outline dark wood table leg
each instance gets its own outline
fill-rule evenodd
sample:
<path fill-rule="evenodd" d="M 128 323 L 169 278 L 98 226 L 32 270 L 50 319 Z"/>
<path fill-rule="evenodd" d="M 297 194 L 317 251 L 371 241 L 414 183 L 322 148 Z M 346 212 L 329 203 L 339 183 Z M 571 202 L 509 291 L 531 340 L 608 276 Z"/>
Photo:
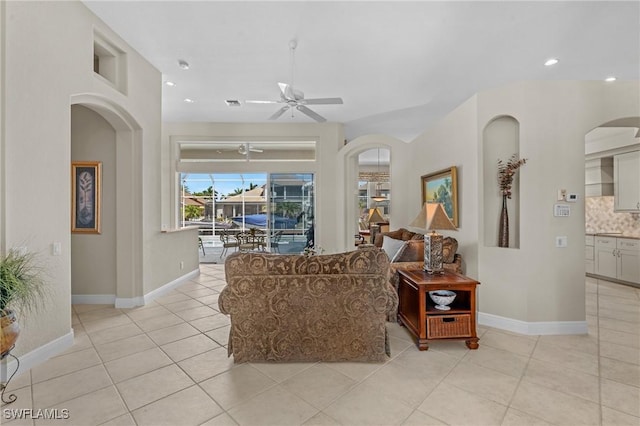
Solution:
<path fill-rule="evenodd" d="M 465 341 L 466 345 L 468 348 L 473 350 L 478 349 L 479 345 L 479 339 L 477 338 L 472 338 Z"/>

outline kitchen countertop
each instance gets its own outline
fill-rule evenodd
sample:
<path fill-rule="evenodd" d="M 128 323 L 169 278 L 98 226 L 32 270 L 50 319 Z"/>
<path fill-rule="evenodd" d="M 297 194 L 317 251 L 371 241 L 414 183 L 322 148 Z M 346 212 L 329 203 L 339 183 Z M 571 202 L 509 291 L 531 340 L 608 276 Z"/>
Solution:
<path fill-rule="evenodd" d="M 605 236 L 621 238 L 638 239 L 640 239 L 640 235 L 629 234 L 625 234 L 617 232 L 586 232 L 585 235 L 598 236 Z"/>

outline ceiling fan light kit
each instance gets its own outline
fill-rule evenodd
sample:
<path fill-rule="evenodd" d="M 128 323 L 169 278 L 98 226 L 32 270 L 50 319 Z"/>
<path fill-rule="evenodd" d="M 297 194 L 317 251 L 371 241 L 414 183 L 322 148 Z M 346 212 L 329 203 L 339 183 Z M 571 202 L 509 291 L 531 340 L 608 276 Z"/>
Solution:
<path fill-rule="evenodd" d="M 289 110 L 293 113 L 294 108 L 317 122 L 327 122 L 324 117 L 307 107 L 306 105 L 326 105 L 343 104 L 343 100 L 339 97 L 333 98 L 319 98 L 305 99 L 302 91 L 298 90 L 293 87 L 294 75 L 294 55 L 297 44 L 297 40 L 290 40 L 289 45 L 291 56 L 291 84 L 278 82 L 280 93 L 280 100 L 247 100 L 246 103 L 263 104 L 286 104 L 269 117 L 269 120 L 276 120 Z"/>

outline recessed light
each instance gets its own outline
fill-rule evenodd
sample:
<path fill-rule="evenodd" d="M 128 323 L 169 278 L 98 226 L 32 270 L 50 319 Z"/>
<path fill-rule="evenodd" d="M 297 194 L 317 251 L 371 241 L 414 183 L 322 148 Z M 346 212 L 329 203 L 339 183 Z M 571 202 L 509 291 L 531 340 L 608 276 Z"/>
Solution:
<path fill-rule="evenodd" d="M 613 76 L 610 76 L 605 79 L 606 82 L 612 82 L 617 80 L 617 78 Z"/>
<path fill-rule="evenodd" d="M 188 70 L 190 67 L 189 63 L 187 61 L 183 60 L 178 60 L 178 65 L 181 69 L 186 70 Z"/>
<path fill-rule="evenodd" d="M 238 100 L 232 99 L 230 99 L 225 101 L 226 104 L 231 107 L 237 107 L 241 106 L 240 102 Z"/>
<path fill-rule="evenodd" d="M 177 84 L 171 81 L 167 81 L 166 80 L 165 85 L 171 87 L 175 87 L 176 85 Z"/>
<path fill-rule="evenodd" d="M 194 100 L 189 98 L 185 98 L 184 101 L 186 103 L 193 103 L 196 101 Z"/>
<path fill-rule="evenodd" d="M 550 58 L 543 64 L 546 66 L 551 66 L 556 64 L 560 61 L 556 58 Z"/>

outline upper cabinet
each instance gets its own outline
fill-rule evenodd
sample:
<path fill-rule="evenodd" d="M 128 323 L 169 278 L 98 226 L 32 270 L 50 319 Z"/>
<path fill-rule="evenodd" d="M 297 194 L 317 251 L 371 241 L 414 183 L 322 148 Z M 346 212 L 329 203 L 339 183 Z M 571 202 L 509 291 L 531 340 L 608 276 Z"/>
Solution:
<path fill-rule="evenodd" d="M 640 150 L 614 156 L 614 211 L 640 211 Z"/>
<path fill-rule="evenodd" d="M 585 168 L 585 197 L 610 196 L 614 195 L 613 182 L 613 157 L 605 157 L 588 160 L 586 161 Z"/>

